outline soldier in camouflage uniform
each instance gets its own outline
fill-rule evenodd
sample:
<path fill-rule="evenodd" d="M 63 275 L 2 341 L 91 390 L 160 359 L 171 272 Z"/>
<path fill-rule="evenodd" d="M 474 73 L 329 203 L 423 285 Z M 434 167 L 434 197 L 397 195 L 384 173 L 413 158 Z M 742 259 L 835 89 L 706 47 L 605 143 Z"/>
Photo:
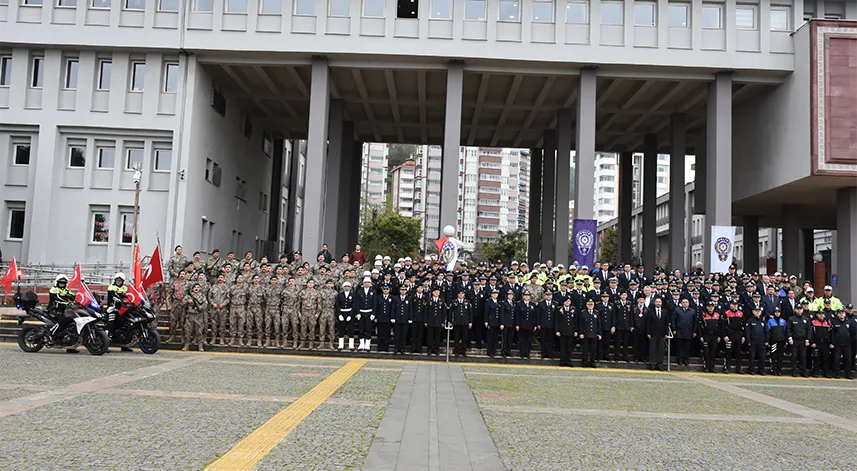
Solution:
<path fill-rule="evenodd" d="M 265 286 L 261 284 L 261 279 L 259 275 L 253 275 L 251 283 L 247 290 L 247 331 L 246 338 L 248 347 L 252 340 L 253 332 L 255 331 L 257 340 L 255 346 L 261 346 L 262 332 L 264 328 L 262 309 L 263 309 Z"/>
<path fill-rule="evenodd" d="M 205 265 L 205 271 L 208 277 L 209 282 L 213 284 L 216 282 L 218 276 L 222 273 L 224 265 L 224 259 L 220 258 L 220 254 L 219 249 L 215 249 Z"/>
<path fill-rule="evenodd" d="M 207 275 L 202 271 L 197 271 L 192 279 L 194 283 L 200 285 L 200 290 L 203 296 L 207 297 L 211 286 L 208 282 Z M 207 308 L 204 313 L 205 314 L 205 318 L 203 322 L 203 328 L 207 335 L 209 320 L 209 313 Z M 204 341 L 207 341 L 207 337 L 208 336 L 204 337 Z"/>
<path fill-rule="evenodd" d="M 543 299 L 544 291 L 543 286 L 537 284 L 537 280 L 535 276 L 530 279 L 530 283 L 525 285 L 522 289 L 522 293 L 529 293 L 531 297 L 531 303 L 537 305 Z"/>
<path fill-rule="evenodd" d="M 239 346 L 244 346 L 243 339 L 246 320 L 247 288 L 243 275 L 238 274 L 235 281 L 235 284 L 230 287 L 230 317 L 229 324 L 231 336 L 228 346 L 235 346 L 236 338 Z"/>
<path fill-rule="evenodd" d="M 245 283 L 250 284 L 253 276 L 256 274 L 250 263 L 244 262 L 241 265 L 240 273 L 244 276 Z"/>
<path fill-rule="evenodd" d="M 285 346 L 288 338 L 290 332 L 293 339 L 293 348 L 297 350 L 299 338 L 298 326 L 300 297 L 301 291 L 296 282 L 294 277 L 289 277 L 286 287 L 281 291 L 282 321 L 282 332 L 281 345 Z"/>
<path fill-rule="evenodd" d="M 208 298 L 210 305 L 211 344 L 217 343 L 221 345 L 225 343 L 227 317 L 230 293 L 230 287 L 225 280 L 225 276 L 222 272 L 217 278 L 217 283 L 211 287 L 208 294 Z M 219 335 L 219 342 L 217 341 Z"/>
<path fill-rule="evenodd" d="M 169 287 L 169 292 L 171 308 L 170 314 L 169 337 L 165 343 L 171 343 L 176 342 L 179 329 L 184 329 L 185 315 L 185 306 L 184 299 L 193 283 L 186 280 L 186 271 L 180 271 L 176 279 L 172 281 Z"/>
<path fill-rule="evenodd" d="M 300 294 L 300 303 L 299 314 L 301 329 L 301 342 L 298 348 L 303 348 L 306 344 L 311 351 L 314 347 L 315 330 L 319 316 L 321 312 L 321 296 L 319 291 L 315 287 L 314 279 L 308 279 L 306 289 Z"/>
<path fill-rule="evenodd" d="M 325 342 L 328 342 L 328 348 L 333 349 L 334 330 L 336 317 L 334 312 L 336 300 L 337 292 L 334 288 L 334 283 L 332 279 L 327 279 L 325 283 L 324 288 L 320 290 L 321 300 L 321 312 L 319 318 L 319 334 L 320 348 L 325 349 Z"/>
<path fill-rule="evenodd" d="M 201 253 L 197 250 L 193 255 L 193 259 L 189 262 L 193 264 L 193 270 L 195 274 L 204 272 L 205 264 L 201 259 Z"/>
<path fill-rule="evenodd" d="M 225 263 L 223 267 L 223 274 L 225 278 L 226 283 L 230 286 L 234 284 L 237 272 L 234 268 L 232 264 Z"/>
<path fill-rule="evenodd" d="M 296 269 L 295 280 L 298 287 L 302 289 L 306 286 L 306 282 L 308 278 L 306 272 L 306 270 L 302 267 L 297 267 Z"/>
<path fill-rule="evenodd" d="M 264 294 L 265 310 L 265 340 L 264 347 L 278 347 L 281 334 L 281 326 L 280 303 L 281 289 L 277 276 L 272 276 Z M 273 346 L 271 342 L 273 339 Z"/>
<path fill-rule="evenodd" d="M 204 351 L 205 336 L 204 327 L 204 322 L 208 305 L 207 299 L 203 294 L 199 285 L 195 284 L 189 294 L 184 297 L 184 303 L 186 307 L 186 317 L 184 329 L 185 334 L 184 339 L 184 345 L 181 351 L 188 351 L 193 339 L 197 343 L 200 352 Z"/>
<path fill-rule="evenodd" d="M 178 273 L 184 270 L 189 262 L 186 256 L 182 255 L 183 248 L 180 244 L 175 247 L 175 254 L 169 259 L 168 264 L 168 272 L 170 277 L 170 281 L 172 282 L 178 279 Z"/>

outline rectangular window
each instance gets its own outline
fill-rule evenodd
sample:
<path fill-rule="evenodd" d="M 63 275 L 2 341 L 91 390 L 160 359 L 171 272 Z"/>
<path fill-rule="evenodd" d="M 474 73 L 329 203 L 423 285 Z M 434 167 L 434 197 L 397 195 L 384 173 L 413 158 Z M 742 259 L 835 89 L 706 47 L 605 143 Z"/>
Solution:
<path fill-rule="evenodd" d="M 465 20 L 486 21 L 485 4 L 485 0 L 465 0 Z"/>
<path fill-rule="evenodd" d="M 126 155 L 127 155 L 125 168 L 128 170 L 133 170 L 138 168 L 142 168 L 144 157 L 144 152 L 142 148 L 128 148 Z"/>
<path fill-rule="evenodd" d="M 145 0 L 125 0 L 124 10 L 145 10 Z"/>
<path fill-rule="evenodd" d="M 144 90 L 145 72 L 145 62 L 131 62 L 131 72 L 130 91 L 142 92 Z"/>
<path fill-rule="evenodd" d="M 670 3 L 668 7 L 668 15 L 669 27 L 689 27 L 688 15 L 689 9 L 689 5 L 680 3 Z"/>
<path fill-rule="evenodd" d="M 315 0 L 295 0 L 295 15 L 315 16 L 314 8 L 315 10 Z"/>
<path fill-rule="evenodd" d="M 86 147 L 84 146 L 74 145 L 76 146 L 70 146 L 69 151 L 69 167 L 77 168 L 81 168 L 85 167 L 85 161 Z"/>
<path fill-rule="evenodd" d="M 771 31 L 790 31 L 790 9 L 788 8 L 776 7 L 778 8 L 771 8 L 770 15 Z"/>
<path fill-rule="evenodd" d="M 7 234 L 7 238 L 11 240 L 22 240 L 24 235 L 25 209 L 21 203 L 16 203 L 15 206 L 9 207 L 9 222 Z"/>
<path fill-rule="evenodd" d="M 58 0 L 56 5 L 58 6 L 56 7 L 67 7 L 72 8 L 77 6 L 77 0 Z"/>
<path fill-rule="evenodd" d="M 227 0 L 226 5 L 226 13 L 247 13 L 247 0 Z"/>
<path fill-rule="evenodd" d="M 508 22 L 520 22 L 520 5 L 518 0 L 499 0 L 499 21 Z"/>
<path fill-rule="evenodd" d="M 44 57 L 34 57 L 32 61 L 31 88 L 40 88 L 43 86 L 44 64 Z"/>
<path fill-rule="evenodd" d="M 19 165 L 24 166 L 29 165 L 30 162 L 31 148 L 30 144 L 14 144 L 14 165 Z"/>
<path fill-rule="evenodd" d="M 329 16 L 334 17 L 350 17 L 350 0 L 329 0 Z"/>
<path fill-rule="evenodd" d="M 194 0 L 193 5 L 193 11 L 198 12 L 213 12 L 213 0 Z"/>
<path fill-rule="evenodd" d="M 162 11 L 177 12 L 179 7 L 179 0 L 159 0 L 157 10 Z"/>
<path fill-rule="evenodd" d="M 757 29 L 756 24 L 756 11 L 755 7 L 740 5 L 736 9 L 736 27 L 739 29 L 743 29 L 752 30 Z"/>
<path fill-rule="evenodd" d="M 70 59 L 66 61 L 64 81 L 64 89 L 75 90 L 77 89 L 78 72 L 79 62 L 77 59 Z"/>
<path fill-rule="evenodd" d="M 0 59 L 0 86 L 11 86 L 12 62 L 12 56 L 2 56 Z"/>
<path fill-rule="evenodd" d="M 212 94 L 211 105 L 217 113 L 218 113 L 222 116 L 225 116 L 226 110 L 226 98 L 220 91 L 216 84 L 212 84 Z"/>
<path fill-rule="evenodd" d="M 154 171 L 161 172 L 169 172 L 171 168 L 172 151 L 169 149 L 155 149 L 154 164 Z"/>
<path fill-rule="evenodd" d="M 178 63 L 167 63 L 165 66 L 164 89 L 164 93 L 176 93 L 178 85 L 179 65 Z"/>
<path fill-rule="evenodd" d="M 384 6 L 385 0 L 363 0 L 363 9 L 362 16 L 372 18 L 384 18 Z"/>
<path fill-rule="evenodd" d="M 702 9 L 702 27 L 705 29 L 723 29 L 722 14 L 722 7 L 719 5 L 704 5 Z"/>
<path fill-rule="evenodd" d="M 264 14 L 282 14 L 282 0 L 262 0 L 259 13 Z"/>
<path fill-rule="evenodd" d="M 115 151 L 115 147 L 99 147 L 97 151 L 97 160 L 98 158 L 97 167 L 100 169 L 114 169 Z"/>
<path fill-rule="evenodd" d="M 91 242 L 96 243 L 107 243 L 109 240 L 109 211 L 94 211 L 92 214 L 92 235 Z"/>
<path fill-rule="evenodd" d="M 623 4 L 614 2 L 604 2 L 601 7 L 601 16 L 602 14 L 601 23 L 603 25 L 615 25 L 613 26 L 623 25 L 623 18 L 624 14 L 623 9 Z"/>
<path fill-rule="evenodd" d="M 109 90 L 110 88 L 111 76 L 112 62 L 108 60 L 101 60 L 98 64 L 98 77 L 97 90 Z"/>
<path fill-rule="evenodd" d="M 259 196 L 258 208 L 260 212 L 267 212 L 268 208 L 268 197 L 265 193 L 261 192 L 260 191 Z"/>
<path fill-rule="evenodd" d="M 111 0 L 92 0 L 91 3 L 91 8 L 96 9 L 110 9 L 111 5 Z"/>
<path fill-rule="evenodd" d="M 418 19 L 418 11 L 419 7 L 418 0 L 397 0 L 396 18 L 405 19 Z"/>
<path fill-rule="evenodd" d="M 121 212 L 120 215 L 120 221 L 122 229 L 121 238 L 121 244 L 129 244 L 133 243 L 134 216 L 133 212 Z"/>
<path fill-rule="evenodd" d="M 43 3 L 43 0 L 22 0 L 21 3 L 23 5 L 33 6 L 37 6 L 41 7 Z"/>
<path fill-rule="evenodd" d="M 544 1 L 542 0 L 535 0 L 533 3 L 533 23 L 554 23 L 553 14 L 553 0 Z"/>
<path fill-rule="evenodd" d="M 634 13 L 635 17 L 634 22 L 635 26 L 656 26 L 655 4 L 647 3 L 634 3 Z"/>

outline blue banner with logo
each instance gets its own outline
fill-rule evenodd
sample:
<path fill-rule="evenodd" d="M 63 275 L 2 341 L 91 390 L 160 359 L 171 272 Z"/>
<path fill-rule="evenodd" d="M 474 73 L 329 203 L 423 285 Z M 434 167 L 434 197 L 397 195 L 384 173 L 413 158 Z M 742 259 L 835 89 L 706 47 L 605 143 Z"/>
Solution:
<path fill-rule="evenodd" d="M 593 267 L 595 260 L 597 225 L 597 221 L 589 219 L 574 219 L 573 226 L 572 243 L 573 247 L 572 258 L 572 262 L 576 261 L 591 268 Z"/>

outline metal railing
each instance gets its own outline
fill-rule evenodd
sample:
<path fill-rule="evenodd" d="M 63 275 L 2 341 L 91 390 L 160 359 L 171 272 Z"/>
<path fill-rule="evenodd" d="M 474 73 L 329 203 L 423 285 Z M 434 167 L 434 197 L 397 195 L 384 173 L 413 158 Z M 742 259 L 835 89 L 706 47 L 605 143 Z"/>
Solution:
<path fill-rule="evenodd" d="M 22 276 L 19 281 L 12 286 L 11 294 L 20 287 L 20 291 L 35 291 L 39 288 L 48 288 L 54 285 L 56 276 L 62 274 L 71 278 L 78 264 L 19 264 L 18 269 Z M 106 264 L 100 263 L 80 264 L 83 280 L 91 287 L 93 292 L 97 294 L 103 294 L 103 290 L 94 289 L 94 286 L 109 285 L 113 280 L 113 276 L 118 272 L 122 272 L 130 280 L 132 268 L 130 263 Z M 9 262 L 0 265 L 0 274 L 5 274 Z M 145 269 L 149 257 L 145 257 L 141 263 Z"/>

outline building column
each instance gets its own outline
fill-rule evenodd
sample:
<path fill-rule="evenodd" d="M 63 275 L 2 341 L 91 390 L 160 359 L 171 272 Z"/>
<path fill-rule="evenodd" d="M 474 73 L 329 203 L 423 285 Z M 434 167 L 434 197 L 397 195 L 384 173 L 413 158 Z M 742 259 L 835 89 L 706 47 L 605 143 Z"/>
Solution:
<path fill-rule="evenodd" d="M 557 135 L 555 130 L 546 130 L 544 136 L 544 149 L 542 165 L 542 173 L 543 177 L 542 181 L 541 226 L 541 261 L 551 260 L 555 258 L 554 229 L 554 220 L 556 173 L 556 157 Z"/>
<path fill-rule="evenodd" d="M 758 273 L 760 269 L 759 264 L 759 216 L 743 216 L 743 250 L 742 269 L 744 273 Z"/>
<path fill-rule="evenodd" d="M 352 175 L 355 171 L 354 166 L 354 157 L 353 153 L 354 147 L 354 133 L 353 122 L 348 121 L 343 123 L 341 147 L 341 163 L 340 174 L 338 180 L 340 186 L 338 202 L 338 219 L 336 233 L 335 248 L 336 252 L 331 251 L 336 256 L 340 256 L 345 253 L 350 253 L 352 248 L 349 244 L 349 221 L 351 216 L 349 204 L 354 197 L 352 194 L 352 187 L 353 179 Z"/>
<path fill-rule="evenodd" d="M 685 234 L 685 243 L 684 272 L 693 271 L 693 225 L 694 219 L 693 200 L 694 198 L 687 191 L 685 202 L 685 212 L 686 216 L 684 228 Z"/>
<path fill-rule="evenodd" d="M 704 215 L 706 208 L 706 190 L 707 180 L 706 149 L 706 132 L 704 131 L 697 136 L 695 148 L 695 167 L 694 190 L 694 201 L 693 206 L 694 214 L 699 215 Z M 706 239 L 703 236 L 703 241 Z"/>
<path fill-rule="evenodd" d="M 528 241 L 528 263 L 531 265 L 540 259 L 541 237 L 541 187 L 542 169 L 543 149 L 537 148 L 531 149 L 530 158 L 529 197 Z"/>
<path fill-rule="evenodd" d="M 797 205 L 785 205 L 783 208 L 783 218 L 784 222 L 783 227 L 782 241 L 783 265 L 783 271 L 791 275 L 797 275 L 800 270 L 799 254 L 800 250 L 799 230 L 797 220 L 793 215 L 798 211 Z M 813 279 L 810 274 L 808 278 L 807 275 L 803 275 L 805 279 Z"/>
<path fill-rule="evenodd" d="M 633 153 L 629 151 L 620 153 L 619 162 L 618 227 L 617 238 L 618 259 L 619 263 L 630 263 L 632 254 L 631 248 L 632 244 L 631 227 L 633 195 Z"/>
<path fill-rule="evenodd" d="M 287 229 L 285 239 L 286 250 L 291 260 L 291 253 L 297 249 L 295 239 L 300 239 L 300 233 L 295 234 L 298 230 L 297 201 L 302 198 L 304 189 L 299 174 L 300 165 L 301 145 L 299 140 L 291 139 L 291 158 L 289 164 L 289 198 L 287 212 Z M 302 224 L 302 216 L 300 221 Z"/>
<path fill-rule="evenodd" d="M 590 68 L 583 68 L 580 73 L 577 106 L 576 124 L 575 189 L 575 219 L 594 219 L 594 207 L 595 191 L 594 182 L 595 160 L 596 102 L 597 87 L 595 70 Z"/>
<path fill-rule="evenodd" d="M 309 254 L 317 253 L 320 249 L 324 233 L 325 195 L 325 177 L 327 169 L 328 127 L 330 96 L 329 87 L 330 74 L 327 59 L 315 57 L 312 62 L 306 163 L 306 176 L 304 188 L 302 236 L 300 250 Z"/>
<path fill-rule="evenodd" d="M 671 270 L 680 269 L 684 272 L 687 268 L 684 261 L 685 241 L 685 166 L 686 144 L 686 116 L 682 113 L 676 113 L 671 116 L 670 192 L 669 207 L 669 233 L 668 237 L 669 255 L 669 263 L 666 269 Z M 686 217 L 693 217 L 689 213 Z"/>
<path fill-rule="evenodd" d="M 730 226 L 732 222 L 732 75 L 728 73 L 717 73 L 714 82 L 709 83 L 708 92 L 706 132 L 706 152 L 705 225 L 703 262 L 706 272 L 710 272 L 710 255 L 708 251 L 711 246 L 711 226 Z"/>
<path fill-rule="evenodd" d="M 801 256 L 802 277 L 806 278 L 814 278 L 814 262 L 813 257 L 815 253 L 814 235 L 815 231 L 811 228 L 809 229 L 801 229 L 801 240 L 802 244 Z M 833 273 L 832 267 L 828 267 L 829 273 Z M 798 275 L 799 279 L 801 275 Z"/>
<path fill-rule="evenodd" d="M 340 99 L 331 99 L 329 103 L 328 144 L 327 169 L 325 176 L 325 199 L 324 228 L 322 244 L 327 244 L 332 254 L 336 254 L 339 249 L 336 244 L 336 237 L 340 220 L 339 207 L 340 194 L 342 190 L 340 178 L 341 178 L 343 162 L 344 102 Z"/>
<path fill-rule="evenodd" d="M 570 108 L 558 111 L 557 122 L 557 147 L 556 170 L 556 197 L 555 252 L 555 265 L 560 263 L 566 266 L 569 262 L 569 231 L 570 181 L 570 156 L 573 132 L 572 126 L 573 112 Z"/>
<path fill-rule="evenodd" d="M 837 216 L 834 248 L 835 252 L 837 283 L 834 294 L 846 303 L 852 303 L 857 300 L 857 255 L 857 187 L 837 189 Z"/>
<path fill-rule="evenodd" d="M 656 264 L 657 242 L 657 220 L 656 216 L 657 202 L 657 179 L 658 139 L 657 134 L 646 134 L 644 138 L 644 153 L 642 183 L 643 187 L 642 227 L 643 232 L 642 237 L 643 248 L 642 253 L 642 262 L 647 273 L 652 273 Z"/>
<path fill-rule="evenodd" d="M 284 162 L 285 142 L 284 138 L 278 137 L 273 140 L 273 149 L 269 204 L 268 219 L 268 241 L 274 243 L 277 248 L 274 252 L 279 252 L 280 224 L 281 217 L 282 199 L 283 177 L 285 173 L 283 169 Z M 269 260 L 278 259 L 279 253 L 267 253 Z"/>
<path fill-rule="evenodd" d="M 352 170 L 350 182 L 349 219 L 348 227 L 347 250 L 349 253 L 359 241 L 360 231 L 360 203 L 362 195 L 362 183 L 363 149 L 363 142 L 355 141 L 351 142 L 352 148 L 351 152 L 352 158 Z"/>
<path fill-rule="evenodd" d="M 461 133 L 462 98 L 463 88 L 463 64 L 459 62 L 453 62 L 448 65 L 446 100 L 441 186 L 440 232 L 443 233 L 443 228 L 447 226 L 458 227 L 458 192 Z"/>

